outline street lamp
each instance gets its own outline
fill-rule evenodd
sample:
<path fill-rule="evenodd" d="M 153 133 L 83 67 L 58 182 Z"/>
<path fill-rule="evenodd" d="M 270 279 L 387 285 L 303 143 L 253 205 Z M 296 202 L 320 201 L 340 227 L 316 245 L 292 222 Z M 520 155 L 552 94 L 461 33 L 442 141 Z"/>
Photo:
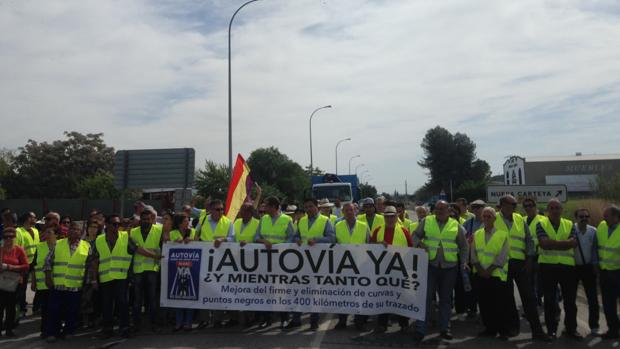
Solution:
<path fill-rule="evenodd" d="M 228 33 L 228 131 L 229 165 L 229 171 L 232 175 L 233 168 L 232 167 L 232 157 L 233 159 L 232 150 L 232 108 L 231 85 L 231 29 L 233 21 L 238 12 L 244 7 L 249 4 L 259 0 L 251 0 L 246 2 L 237 9 L 233 14 L 229 22 Z"/>
<path fill-rule="evenodd" d="M 355 173 L 357 176 L 357 172 L 360 167 L 365 166 L 365 164 L 364 163 L 357 165 L 355 168 Z"/>
<path fill-rule="evenodd" d="M 336 160 L 335 169 L 335 174 L 338 175 L 338 146 L 343 142 L 352 140 L 351 139 L 350 137 L 341 140 L 337 142 L 335 149 L 335 162 Z"/>
<path fill-rule="evenodd" d="M 359 158 L 360 156 L 361 155 L 356 155 L 352 157 L 349 160 L 348 174 L 351 175 L 351 161 L 355 158 Z"/>
<path fill-rule="evenodd" d="M 325 105 L 327 106 L 320 107 L 316 109 L 311 113 L 309 121 L 309 129 L 310 149 L 310 175 L 312 175 L 313 171 L 313 162 L 312 141 L 312 119 L 315 113 L 321 109 L 332 108 L 332 106 L 330 105 Z"/>

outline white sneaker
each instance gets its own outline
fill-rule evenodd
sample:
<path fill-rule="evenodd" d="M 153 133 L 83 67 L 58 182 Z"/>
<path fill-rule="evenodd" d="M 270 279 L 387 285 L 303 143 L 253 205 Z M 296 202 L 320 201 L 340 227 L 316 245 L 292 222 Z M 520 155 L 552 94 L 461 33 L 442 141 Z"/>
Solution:
<path fill-rule="evenodd" d="M 457 314 L 457 317 L 458 321 L 466 321 L 467 317 L 467 314 L 465 313 L 460 313 L 462 314 Z"/>
<path fill-rule="evenodd" d="M 600 329 L 598 328 L 592 328 L 591 330 L 591 334 L 595 336 L 601 335 L 600 334 Z"/>

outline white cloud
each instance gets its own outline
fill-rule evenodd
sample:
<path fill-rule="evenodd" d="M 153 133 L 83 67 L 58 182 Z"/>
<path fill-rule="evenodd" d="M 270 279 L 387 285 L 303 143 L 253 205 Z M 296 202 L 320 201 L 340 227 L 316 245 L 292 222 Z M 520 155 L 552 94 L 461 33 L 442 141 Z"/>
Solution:
<path fill-rule="evenodd" d="M 350 136 L 354 141 L 341 144 L 339 170 L 346 170 L 350 156 L 362 154 L 354 163 L 365 163 L 380 191 L 404 190 L 404 178 L 408 179 L 410 192 L 427 179 L 416 162 L 422 156 L 419 144 L 427 129 L 439 124 L 454 132 L 466 132 L 478 145 L 478 154 L 498 172 L 506 154 L 528 155 L 614 152 L 620 105 L 620 60 L 618 8 L 615 1 L 443 1 L 305 1 L 263 0 L 241 10 L 233 28 L 233 85 L 234 151 L 247 155 L 253 148 L 274 145 L 303 165 L 309 164 L 308 116 L 317 107 L 331 103 L 335 108 L 318 112 L 313 123 L 315 165 L 333 172 L 335 141 Z M 104 132 L 108 143 L 118 149 L 189 146 L 197 149 L 197 167 L 207 158 L 227 163 L 227 19 L 242 1 L 186 2 L 121 1 L 11 1 L 0 3 L 0 115 L 7 126 L 0 139 L 0 147 L 16 148 L 28 139 L 51 140 L 61 137 L 61 131 Z"/>

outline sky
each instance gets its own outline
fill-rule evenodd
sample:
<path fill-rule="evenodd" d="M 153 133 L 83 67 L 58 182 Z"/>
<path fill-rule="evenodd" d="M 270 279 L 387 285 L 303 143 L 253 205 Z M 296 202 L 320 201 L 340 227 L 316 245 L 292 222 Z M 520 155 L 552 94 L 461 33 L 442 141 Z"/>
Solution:
<path fill-rule="evenodd" d="M 620 119 L 620 4 L 617 0 L 563 1 L 526 0 L 514 1 L 461 0 L 433 1 L 395 0 L 260 0 L 240 10 L 233 25 L 232 50 L 233 152 L 247 156 L 255 148 L 274 146 L 305 167 L 310 161 L 308 122 L 312 110 L 330 104 L 334 108 L 318 111 L 313 120 L 313 164 L 328 172 L 335 172 L 335 146 L 339 139 L 352 138 L 339 146 L 339 173 L 347 173 L 349 158 L 361 155 L 353 160 L 370 184 L 385 192 L 404 191 L 407 180 L 409 194 L 427 180 L 425 171 L 416 163 L 424 156 L 420 144 L 427 129 L 440 125 L 452 132 L 466 133 L 477 145 L 477 156 L 489 162 L 494 173 L 500 174 L 506 155 L 528 156 L 618 153 Z M 1 0 L 0 5 L 0 117 L 4 124 L 0 133 L 0 148 L 17 149 L 29 140 L 48 141 L 63 138 L 63 132 L 103 133 L 106 143 L 118 150 L 182 147 L 195 147 L 197 169 L 208 159 L 224 164 L 228 163 L 227 34 L 229 17 L 244 2 L 235 0 L 114 1 L 66 0 Z"/>

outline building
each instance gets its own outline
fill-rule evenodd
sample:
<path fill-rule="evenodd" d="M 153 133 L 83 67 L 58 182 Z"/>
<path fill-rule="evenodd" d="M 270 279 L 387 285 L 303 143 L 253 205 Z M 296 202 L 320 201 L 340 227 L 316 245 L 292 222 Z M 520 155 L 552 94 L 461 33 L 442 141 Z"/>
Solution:
<path fill-rule="evenodd" d="M 566 185 L 569 193 L 581 193 L 586 194 L 597 190 L 597 181 L 598 177 L 608 178 L 620 172 L 620 154 L 588 154 L 576 153 L 575 155 L 567 156 L 529 157 L 510 156 L 503 165 L 504 171 L 504 184 L 509 185 L 543 185 L 562 184 Z"/>

